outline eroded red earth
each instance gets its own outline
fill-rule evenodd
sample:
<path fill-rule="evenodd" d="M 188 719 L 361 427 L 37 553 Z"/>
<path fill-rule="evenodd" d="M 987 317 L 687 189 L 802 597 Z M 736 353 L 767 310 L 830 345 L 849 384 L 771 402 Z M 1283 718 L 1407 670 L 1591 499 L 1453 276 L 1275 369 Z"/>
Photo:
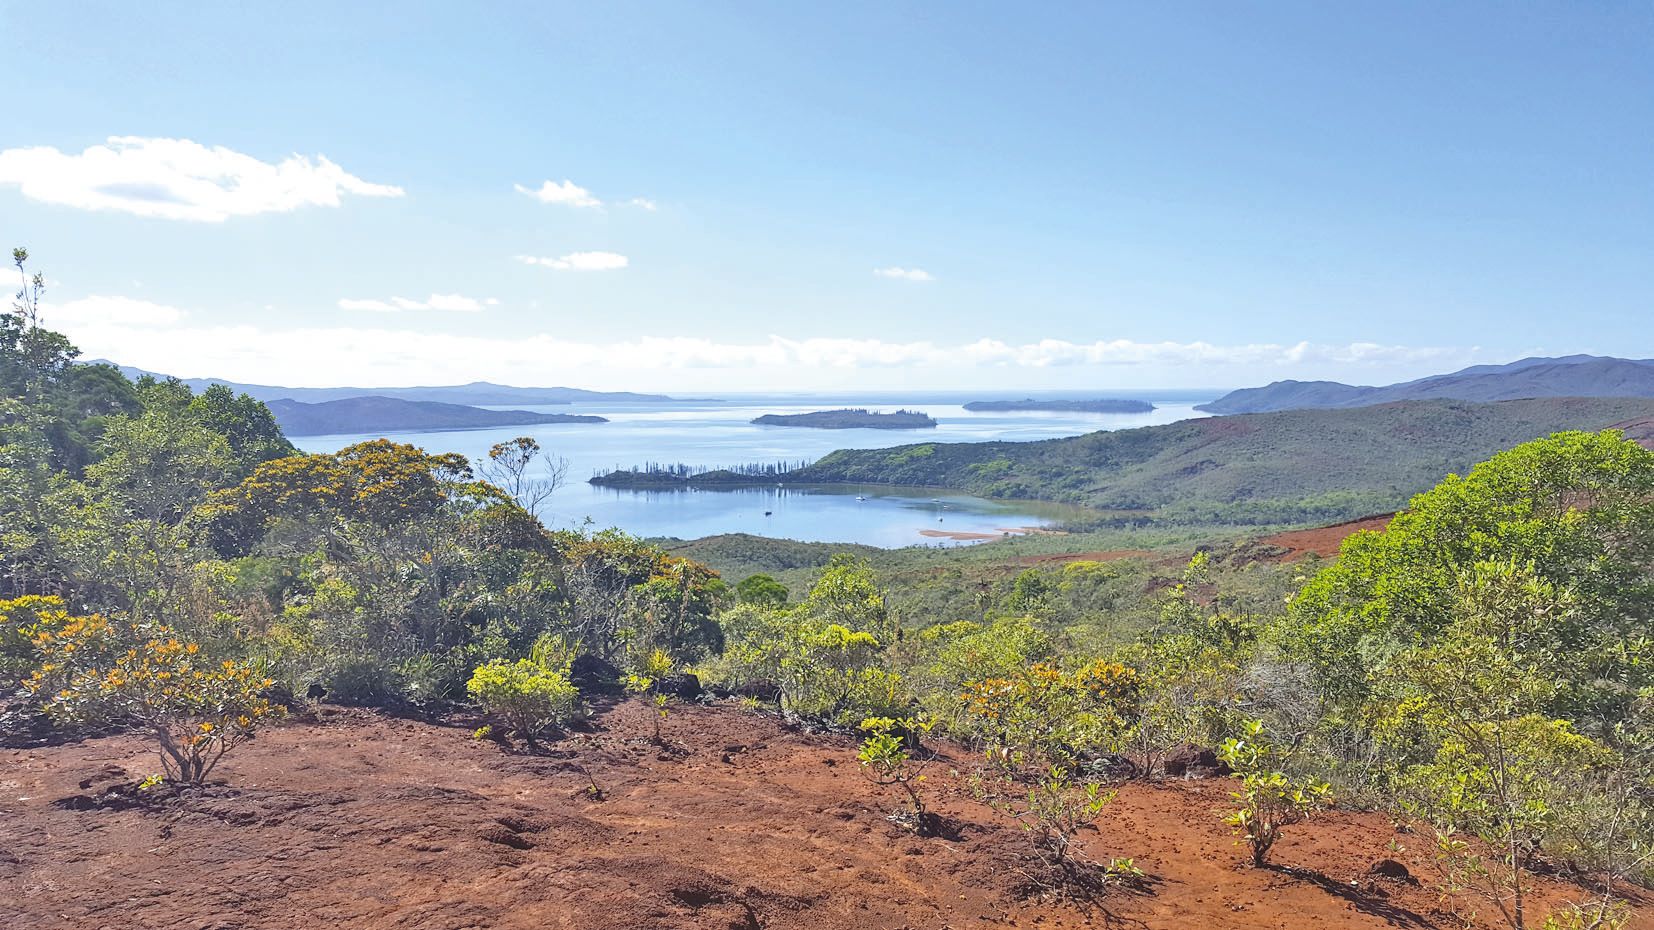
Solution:
<path fill-rule="evenodd" d="M 970 764 L 962 753 L 933 768 L 927 789 L 958 832 L 947 838 L 919 839 L 885 819 L 897 799 L 863 779 L 848 738 L 789 730 L 780 720 L 731 707 L 680 706 L 665 724 L 671 752 L 650 744 L 651 710 L 630 701 L 598 715 L 591 730 L 549 745 L 540 755 L 515 754 L 469 735 L 476 721 L 417 722 L 360 710 L 323 708 L 316 717 L 269 729 L 227 758 L 219 774 L 227 782 L 181 798 L 109 805 L 107 788 L 141 779 L 158 765 L 146 741 L 130 735 L 0 754 L 0 926 L 11 930 L 143 928 L 226 930 L 233 928 L 625 928 L 1082 928 L 1453 928 L 1469 900 L 1441 902 L 1429 887 L 1428 842 L 1374 814 L 1335 812 L 1291 830 L 1275 851 L 1278 870 L 1250 869 L 1219 818 L 1228 801 L 1226 779 L 1127 784 L 1083 843 L 1092 857 L 1131 856 L 1149 877 L 1141 891 L 1118 890 L 1092 905 L 1030 898 L 1021 873 L 1029 847 L 1016 825 L 968 798 L 957 770 Z M 1392 856 L 1427 884 L 1373 875 L 1374 864 Z M 1552 901 L 1579 889 L 1553 881 L 1543 892 Z"/>

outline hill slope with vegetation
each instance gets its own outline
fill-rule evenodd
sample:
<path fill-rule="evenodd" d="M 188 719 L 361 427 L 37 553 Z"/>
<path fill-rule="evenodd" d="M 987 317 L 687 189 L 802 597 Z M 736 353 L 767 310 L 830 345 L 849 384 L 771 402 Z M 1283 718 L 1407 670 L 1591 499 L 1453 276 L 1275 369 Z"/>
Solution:
<path fill-rule="evenodd" d="M 1555 397 L 1654 397 L 1654 361 L 1577 355 L 1557 358 L 1528 358 L 1504 365 L 1480 365 L 1454 372 L 1386 386 L 1356 386 L 1335 382 L 1279 381 L 1263 387 L 1237 390 L 1196 409 L 1221 414 L 1253 413 L 1295 409 L 1367 406 L 1408 400 L 1449 399 L 1488 402 L 1514 399 Z"/>
<path fill-rule="evenodd" d="M 840 450 L 785 476 L 789 482 L 881 484 L 954 488 L 989 497 L 1053 499 L 1109 511 L 1121 522 L 1143 521 L 1254 524 L 1327 522 L 1397 509 L 1413 494 L 1499 450 L 1564 429 L 1596 429 L 1654 414 L 1654 399 L 1538 399 L 1486 404 L 1451 401 L 1419 401 L 1343 410 L 1310 410 L 1209 418 L 1039 442 L 931 443 L 872 450 Z"/>
<path fill-rule="evenodd" d="M 286 435 L 298 436 L 486 428 L 500 426 L 564 423 L 603 423 L 609 421 L 600 416 L 537 412 L 520 410 L 492 410 L 460 404 L 407 400 L 393 397 L 366 396 L 312 403 L 283 399 L 268 401 L 267 405 Z"/>

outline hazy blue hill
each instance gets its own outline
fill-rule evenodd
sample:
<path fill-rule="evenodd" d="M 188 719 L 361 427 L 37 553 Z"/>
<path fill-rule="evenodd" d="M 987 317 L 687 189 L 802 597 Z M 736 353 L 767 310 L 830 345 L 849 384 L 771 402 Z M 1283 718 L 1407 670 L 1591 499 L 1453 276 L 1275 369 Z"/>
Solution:
<path fill-rule="evenodd" d="M 863 409 L 838 409 L 794 414 L 766 414 L 755 418 L 750 422 L 759 425 L 829 429 L 870 428 L 875 429 L 914 429 L 933 428 L 937 426 L 936 420 L 921 412 L 904 410 L 889 413 L 878 413 Z"/>
<path fill-rule="evenodd" d="M 1478 365 L 1455 372 L 1387 386 L 1355 386 L 1334 382 L 1279 381 L 1263 387 L 1237 390 L 1196 409 L 1221 414 L 1253 413 L 1297 409 L 1365 406 L 1409 400 L 1446 399 L 1489 402 L 1524 398 L 1567 397 L 1654 397 L 1654 361 L 1578 355 L 1557 358 L 1527 358 L 1504 365 Z"/>
<path fill-rule="evenodd" d="M 1561 398 L 1482 403 L 1446 400 L 1412 401 L 1349 409 L 1319 409 L 1227 416 L 1037 442 L 931 443 L 873 450 L 841 450 L 784 477 L 788 482 L 885 484 L 955 488 L 990 497 L 1054 499 L 1110 511 L 1116 521 L 1146 520 L 1224 524 L 1323 522 L 1397 509 L 1412 495 L 1502 449 L 1564 429 L 1597 429 L 1654 416 L 1654 398 Z"/>
<path fill-rule="evenodd" d="M 285 398 L 268 401 L 267 405 L 285 434 L 292 436 L 463 429 L 555 423 L 607 423 L 604 417 L 545 413 L 516 410 L 489 410 L 464 405 L 377 396 L 363 396 L 313 403 L 308 403 Z"/>
<path fill-rule="evenodd" d="M 259 400 L 268 401 L 286 398 L 313 403 L 368 396 L 469 405 L 491 406 L 516 404 L 539 405 L 597 402 L 656 403 L 676 400 L 665 395 L 624 392 L 603 392 L 563 387 L 528 388 L 480 382 L 459 385 L 386 388 L 337 387 L 321 388 L 288 387 L 239 383 L 217 378 L 180 379 L 197 392 L 214 384 L 224 384 L 239 393 L 246 393 Z M 145 375 L 163 379 L 169 376 L 129 366 L 116 365 L 124 375 L 134 380 Z M 91 363 L 115 364 L 101 359 Z"/>
<path fill-rule="evenodd" d="M 1002 412 L 1035 411 L 1109 413 L 1145 413 L 1154 411 L 1155 406 L 1147 401 L 1120 399 L 1070 400 L 1037 400 L 1030 398 L 1019 400 L 1002 400 L 974 401 L 963 404 L 963 409 L 974 412 Z"/>

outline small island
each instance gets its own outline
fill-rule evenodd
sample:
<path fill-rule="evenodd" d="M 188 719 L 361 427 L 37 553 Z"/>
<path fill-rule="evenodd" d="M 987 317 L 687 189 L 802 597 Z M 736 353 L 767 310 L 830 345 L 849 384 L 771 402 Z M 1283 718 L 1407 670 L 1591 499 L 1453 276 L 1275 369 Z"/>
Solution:
<path fill-rule="evenodd" d="M 901 410 L 891 413 L 880 413 L 861 408 L 806 412 L 799 414 L 766 414 L 753 419 L 751 423 L 758 425 L 835 429 L 869 428 L 874 429 L 916 429 L 935 428 L 938 424 L 931 416 L 918 411 Z"/>
<path fill-rule="evenodd" d="M 1076 400 L 1037 400 L 1029 398 L 1020 400 L 975 401 L 964 404 L 963 408 L 968 411 L 979 412 L 1042 411 L 1124 414 L 1151 412 L 1157 408 L 1151 403 L 1139 400 L 1114 399 Z"/>

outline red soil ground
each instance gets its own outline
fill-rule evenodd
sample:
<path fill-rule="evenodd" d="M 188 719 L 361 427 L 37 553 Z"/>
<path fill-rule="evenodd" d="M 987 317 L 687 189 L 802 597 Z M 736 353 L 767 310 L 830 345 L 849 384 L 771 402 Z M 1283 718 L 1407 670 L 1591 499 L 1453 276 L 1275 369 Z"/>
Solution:
<path fill-rule="evenodd" d="M 1616 424 L 1609 428 L 1622 430 L 1627 438 L 1637 442 L 1647 448 L 1654 450 L 1654 417 L 1644 417 Z"/>
<path fill-rule="evenodd" d="M 1289 551 L 1281 558 L 1291 560 L 1312 554 L 1325 558 L 1335 558 L 1344 539 L 1358 531 L 1367 530 L 1383 531 L 1393 518 L 1395 514 L 1381 514 L 1320 527 L 1286 532 L 1260 538 L 1259 542 L 1265 545 L 1283 548 Z"/>
<path fill-rule="evenodd" d="M 12 930 L 143 928 L 222 930 L 246 928 L 625 928 L 928 928 L 1443 928 L 1459 926 L 1427 888 L 1370 874 L 1374 862 L 1394 855 L 1419 877 L 1431 874 L 1423 836 L 1400 832 L 1380 815 L 1337 812 L 1291 830 L 1276 849 L 1274 871 L 1246 867 L 1220 819 L 1230 786 L 1223 780 L 1126 785 L 1083 844 L 1093 857 L 1132 856 L 1150 878 L 1140 892 L 1116 891 L 1092 905 L 1035 900 L 1018 890 L 1026 840 L 1014 825 L 964 796 L 959 778 L 938 765 L 927 789 L 958 829 L 952 838 L 918 839 L 885 819 L 896 799 L 862 778 L 849 740 L 788 730 L 777 719 L 727 707 L 677 709 L 665 726 L 672 753 L 649 744 L 650 710 L 630 701 L 598 717 L 592 731 L 557 742 L 538 755 L 518 755 L 469 738 L 470 721 L 432 724 L 326 707 L 318 718 L 270 729 L 228 757 L 220 772 L 228 784 L 136 806 L 96 806 L 108 786 L 138 779 L 157 765 L 149 744 L 133 735 L 0 753 L 0 926 Z M 1542 892 L 1551 901 L 1576 888 L 1550 883 Z M 586 771 L 605 792 L 601 801 L 588 798 Z"/>

